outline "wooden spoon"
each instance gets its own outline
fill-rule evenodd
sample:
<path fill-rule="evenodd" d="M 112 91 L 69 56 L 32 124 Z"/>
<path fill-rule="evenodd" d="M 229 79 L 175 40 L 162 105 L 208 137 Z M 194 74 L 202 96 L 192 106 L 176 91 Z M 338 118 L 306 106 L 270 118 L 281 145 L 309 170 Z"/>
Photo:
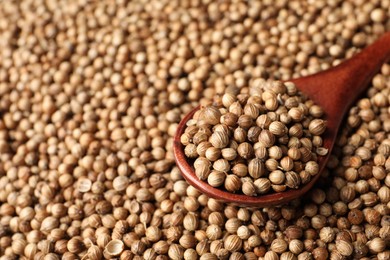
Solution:
<path fill-rule="evenodd" d="M 290 80 L 296 84 L 297 88 L 305 94 L 324 109 L 327 122 L 327 129 L 323 136 L 324 143 L 323 146 L 329 150 L 328 155 L 319 158 L 320 172 L 324 169 L 334 144 L 340 126 L 347 111 L 360 95 L 365 91 L 374 75 L 380 70 L 382 64 L 386 62 L 390 59 L 390 32 L 387 32 L 375 42 L 353 57 L 336 66 L 325 71 L 308 76 Z M 283 204 L 304 195 L 318 180 L 320 173 L 314 176 L 311 181 L 298 189 L 290 189 L 283 192 L 267 194 L 253 197 L 240 194 L 235 194 L 212 187 L 208 183 L 198 179 L 187 157 L 185 156 L 183 146 L 180 141 L 180 137 L 185 130 L 187 121 L 191 119 L 199 107 L 197 107 L 183 118 L 179 125 L 174 138 L 174 154 L 176 162 L 184 177 L 189 183 L 208 196 L 222 201 L 232 203 L 238 205 L 243 205 L 255 207 L 265 207 Z"/>

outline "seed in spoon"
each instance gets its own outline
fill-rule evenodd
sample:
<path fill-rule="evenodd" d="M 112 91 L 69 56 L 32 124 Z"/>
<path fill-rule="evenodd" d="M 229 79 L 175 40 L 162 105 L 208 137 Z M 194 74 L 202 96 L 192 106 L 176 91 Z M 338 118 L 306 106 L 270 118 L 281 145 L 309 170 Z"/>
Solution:
<path fill-rule="evenodd" d="M 287 189 L 298 189 L 315 175 L 319 173 L 317 160 L 319 156 L 325 156 L 328 150 L 321 146 L 323 142 L 321 136 L 326 129 L 326 121 L 322 119 L 323 113 L 321 108 L 296 89 L 294 84 L 290 82 L 270 81 L 261 80 L 262 84 L 251 85 L 247 88 L 237 89 L 222 96 L 222 102 L 214 102 L 213 105 L 202 107 L 187 124 L 187 128 L 181 138 L 187 157 L 195 159 L 194 168 L 198 178 L 214 187 L 234 193 L 239 193 L 251 196 L 273 192 L 281 192 Z M 204 147 L 205 143 L 209 143 L 204 154 L 198 154 L 200 144 Z M 239 93 L 236 97 L 232 92 Z"/>

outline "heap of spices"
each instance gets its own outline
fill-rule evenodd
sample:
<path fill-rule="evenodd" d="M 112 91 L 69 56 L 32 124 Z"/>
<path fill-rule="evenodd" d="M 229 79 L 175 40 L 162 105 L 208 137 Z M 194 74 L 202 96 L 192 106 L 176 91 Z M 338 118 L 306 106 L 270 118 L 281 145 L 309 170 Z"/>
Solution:
<path fill-rule="evenodd" d="M 249 1 L 161 0 L 71 1 L 4 0 L 0 7 L 0 260 L 27 259 L 121 259 L 230 259 L 234 260 L 251 259 L 389 259 L 390 223 L 389 213 L 390 163 L 389 121 L 390 66 L 386 63 L 371 82 L 368 90 L 349 111 L 321 180 L 308 195 L 281 207 L 253 209 L 222 203 L 206 196 L 187 184 L 174 163 L 172 147 L 173 137 L 181 118 L 199 104 L 205 107 L 215 104 L 231 108 L 230 114 L 224 117 L 225 124 L 240 123 L 231 136 L 248 144 L 261 136 L 268 147 L 253 147 L 253 152 L 248 145 L 216 148 L 204 141 L 210 130 L 199 126 L 205 132 L 196 135 L 195 142 L 186 151 L 195 158 L 197 154 L 221 168 L 228 166 L 220 158 L 230 161 L 247 154 L 259 159 L 252 162 L 254 169 L 263 169 L 259 161 L 265 160 L 264 169 L 277 171 L 286 149 L 271 148 L 273 158 L 268 158 L 268 149 L 279 139 L 248 126 L 252 122 L 269 128 L 271 122 L 252 105 L 239 108 L 235 101 L 254 103 L 258 98 L 241 92 L 260 78 L 283 80 L 305 76 L 332 67 L 351 56 L 390 29 L 389 0 L 348 1 Z M 258 173 L 242 162 L 230 167 L 236 174 L 226 176 L 211 170 L 215 185 L 230 178 L 232 190 L 243 187 L 239 175 L 254 176 Z M 245 190 L 267 193 L 272 189 L 269 178 L 260 177 L 254 182 L 246 181 Z M 306 149 L 289 148 L 286 155 L 295 161 L 310 155 Z M 280 122 L 299 117 L 294 109 L 280 117 Z M 308 112 L 321 119 L 321 108 L 312 104 Z M 307 141 L 290 138 L 290 146 L 308 145 Z M 271 109 L 280 104 L 273 99 L 260 105 Z M 288 134 L 301 135 L 301 127 L 292 127 Z M 286 173 L 285 182 L 294 183 L 296 175 Z M 198 127 L 191 125 L 188 134 L 198 133 Z M 301 180 L 311 176 L 302 168 Z M 295 107 L 295 100 L 286 100 L 285 105 Z M 320 139 L 316 137 L 310 142 L 321 147 Z M 252 116 L 239 119 L 233 112 Z M 189 134 L 181 140 L 190 142 Z M 314 152 L 321 156 L 324 152 L 318 149 Z"/>
<path fill-rule="evenodd" d="M 188 158 L 194 159 L 194 169 L 197 177 L 212 186 L 236 193 L 242 193 L 249 196 L 255 196 L 271 192 L 281 192 L 287 189 L 297 189 L 310 181 L 311 177 L 319 173 L 318 157 L 326 154 L 326 149 L 321 146 L 323 142 L 321 136 L 326 129 L 326 121 L 320 119 L 323 115 L 322 109 L 298 91 L 292 82 L 271 81 L 257 78 L 248 87 L 238 88 L 231 88 L 222 96 L 215 99 L 213 104 L 202 107 L 187 124 L 186 128 L 181 138 L 185 153 Z M 200 145 L 208 147 L 204 153 L 199 154 L 197 149 Z M 218 98 L 223 101 L 218 103 Z"/>

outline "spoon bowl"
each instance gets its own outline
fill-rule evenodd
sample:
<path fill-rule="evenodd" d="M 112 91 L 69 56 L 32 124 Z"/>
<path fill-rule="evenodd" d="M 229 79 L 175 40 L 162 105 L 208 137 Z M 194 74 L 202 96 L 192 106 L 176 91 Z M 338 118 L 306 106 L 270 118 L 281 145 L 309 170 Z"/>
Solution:
<path fill-rule="evenodd" d="M 194 109 L 183 118 L 179 125 L 174 138 L 173 146 L 176 163 L 185 179 L 193 186 L 208 196 L 218 200 L 238 205 L 254 207 L 267 207 L 283 204 L 300 197 L 310 190 L 317 181 L 325 167 L 336 139 L 339 128 L 347 111 L 353 103 L 367 88 L 371 79 L 380 69 L 383 63 L 387 62 L 390 58 L 390 32 L 387 32 L 379 39 L 351 58 L 336 66 L 327 70 L 308 76 L 290 80 L 289 81 L 294 83 L 299 90 L 323 108 L 324 112 L 324 119 L 327 120 L 327 128 L 323 136 L 323 147 L 329 150 L 327 155 L 318 157 L 319 171 L 308 183 L 296 189 L 289 189 L 283 192 L 277 192 L 256 196 L 249 196 L 241 194 L 236 194 L 212 187 L 208 183 L 198 179 L 192 166 L 192 161 L 185 156 L 184 152 L 184 148 L 180 141 L 180 137 L 184 132 L 187 123 L 200 108 L 199 106 Z"/>

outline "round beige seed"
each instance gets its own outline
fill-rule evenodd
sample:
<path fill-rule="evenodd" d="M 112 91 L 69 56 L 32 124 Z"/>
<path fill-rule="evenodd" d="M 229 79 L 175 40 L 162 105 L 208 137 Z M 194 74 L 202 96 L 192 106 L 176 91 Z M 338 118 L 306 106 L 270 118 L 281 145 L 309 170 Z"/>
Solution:
<path fill-rule="evenodd" d="M 269 175 L 269 177 L 268 177 L 272 184 L 283 184 L 285 180 L 285 174 L 280 170 L 276 170 L 272 171 Z"/>
<path fill-rule="evenodd" d="M 253 157 L 254 156 L 254 152 L 253 148 L 251 144 L 247 142 L 245 142 L 238 145 L 237 152 L 241 157 L 245 159 L 249 159 Z"/>
<path fill-rule="evenodd" d="M 230 169 L 230 163 L 225 159 L 219 159 L 213 163 L 213 169 L 217 171 L 224 172 L 228 172 Z"/>
<path fill-rule="evenodd" d="M 256 196 L 256 188 L 252 181 L 243 181 L 242 186 L 242 191 L 245 195 L 252 196 Z"/>
<path fill-rule="evenodd" d="M 211 147 L 206 150 L 205 157 L 209 160 L 213 162 L 217 160 L 221 157 L 221 149 L 215 148 L 216 147 Z"/>
<path fill-rule="evenodd" d="M 113 181 L 113 186 L 114 190 L 119 191 L 123 191 L 128 187 L 129 181 L 129 180 L 127 176 L 117 176 Z"/>
<path fill-rule="evenodd" d="M 240 190 L 242 185 L 241 181 L 239 177 L 235 175 L 227 175 L 225 181 L 224 186 L 227 191 L 232 192 L 236 192 Z"/>
<path fill-rule="evenodd" d="M 350 256 L 353 252 L 353 247 L 351 243 L 343 240 L 338 240 L 336 244 L 336 248 L 339 253 L 344 256 Z"/>
<path fill-rule="evenodd" d="M 201 114 L 199 119 L 204 121 L 206 124 L 215 125 L 219 123 L 220 122 L 221 114 L 221 113 L 217 107 L 211 106 L 206 106 L 208 107 L 204 107 L 201 111 Z"/>
<path fill-rule="evenodd" d="M 271 124 L 269 126 L 269 131 L 276 136 L 282 136 L 286 134 L 287 132 L 287 128 L 283 123 L 278 121 L 273 121 L 275 122 L 271 122 Z M 320 135 L 319 133 L 318 135 Z"/>
<path fill-rule="evenodd" d="M 255 158 L 250 161 L 248 165 L 248 172 L 251 177 L 255 180 L 259 178 L 265 174 L 265 168 L 264 164 L 261 159 Z"/>
<path fill-rule="evenodd" d="M 223 172 L 217 171 L 212 171 L 209 176 L 208 175 L 207 182 L 213 187 L 218 187 L 224 184 L 226 176 L 227 175 Z"/>
<path fill-rule="evenodd" d="M 273 146 L 275 142 L 275 135 L 268 130 L 262 130 L 259 136 L 259 141 L 263 146 L 267 148 Z"/>
<path fill-rule="evenodd" d="M 293 171 L 287 171 L 285 175 L 286 178 L 285 183 L 286 186 L 292 189 L 297 189 L 299 188 L 301 183 L 301 180 L 300 175 Z"/>
<path fill-rule="evenodd" d="M 320 135 L 324 133 L 326 129 L 326 122 L 324 120 L 320 119 L 315 119 L 311 121 L 308 128 L 311 134 L 316 135 Z"/>
<path fill-rule="evenodd" d="M 87 179 L 84 178 L 84 179 L 79 180 L 78 183 L 77 187 L 79 191 L 80 192 L 84 193 L 90 191 L 92 184 L 91 180 Z"/>
<path fill-rule="evenodd" d="M 317 162 L 313 161 L 309 161 L 309 163 L 308 161 L 305 167 L 305 171 L 311 175 L 313 176 L 317 174 L 319 171 L 319 166 Z"/>
<path fill-rule="evenodd" d="M 215 148 L 224 148 L 228 145 L 230 140 L 229 141 L 229 136 L 225 133 L 223 132 L 217 131 L 213 133 L 210 138 L 209 141 Z"/>
<path fill-rule="evenodd" d="M 229 235 L 224 241 L 224 248 L 231 252 L 235 252 L 240 250 L 242 246 L 242 240 L 236 235 Z"/>
<path fill-rule="evenodd" d="M 291 158 L 287 156 L 285 157 L 283 157 L 280 162 L 280 165 L 284 171 L 289 171 L 293 169 L 294 165 L 292 158 Z"/>
<path fill-rule="evenodd" d="M 280 254 L 286 251 L 288 247 L 288 246 L 287 242 L 282 239 L 276 239 L 272 241 L 270 248 L 273 252 Z"/>
<path fill-rule="evenodd" d="M 260 178 L 256 180 L 255 179 L 254 184 L 256 188 L 256 193 L 261 194 L 265 194 L 269 191 L 271 187 L 271 183 L 269 179 L 267 178 Z"/>
<path fill-rule="evenodd" d="M 234 160 L 237 156 L 237 151 L 235 149 L 231 148 L 225 148 L 221 150 L 221 154 L 223 158 L 229 161 Z"/>
<path fill-rule="evenodd" d="M 206 180 L 208 176 L 211 171 L 210 169 L 211 167 L 211 162 L 204 157 L 200 157 L 196 159 L 194 163 L 195 173 L 200 180 Z"/>

